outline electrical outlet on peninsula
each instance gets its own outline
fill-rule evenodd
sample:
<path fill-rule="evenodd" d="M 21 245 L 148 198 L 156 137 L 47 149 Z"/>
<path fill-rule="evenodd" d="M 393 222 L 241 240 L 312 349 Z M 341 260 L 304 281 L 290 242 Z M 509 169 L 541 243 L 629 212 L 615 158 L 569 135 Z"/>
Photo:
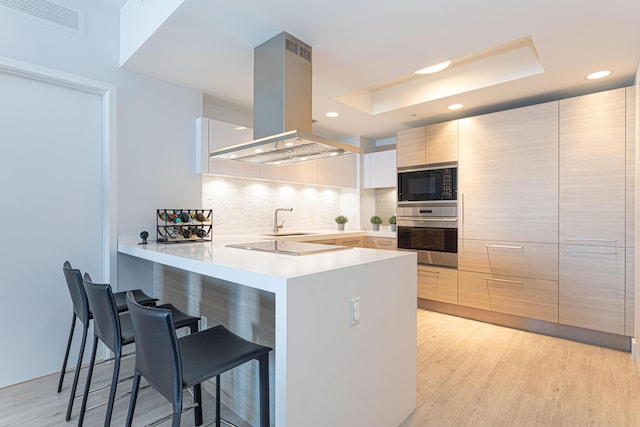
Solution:
<path fill-rule="evenodd" d="M 360 297 L 355 297 L 350 299 L 350 326 L 354 326 L 360 323 L 360 314 L 361 316 L 360 309 L 361 309 L 360 302 Z"/>

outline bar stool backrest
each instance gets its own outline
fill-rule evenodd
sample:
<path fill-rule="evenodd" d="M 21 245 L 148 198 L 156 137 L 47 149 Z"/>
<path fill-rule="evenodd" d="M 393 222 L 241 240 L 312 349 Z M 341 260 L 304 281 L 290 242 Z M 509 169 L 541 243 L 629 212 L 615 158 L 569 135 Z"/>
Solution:
<path fill-rule="evenodd" d="M 121 346 L 121 328 L 116 303 L 111 288 L 110 284 L 96 284 L 92 282 L 89 274 L 85 272 L 84 279 L 84 288 L 91 307 L 94 320 L 94 333 L 113 353 L 118 352 Z"/>
<path fill-rule="evenodd" d="M 63 271 L 69 292 L 72 300 L 73 308 L 75 314 L 86 326 L 90 316 L 89 304 L 87 298 L 83 284 L 82 276 L 80 270 L 72 268 L 72 267 L 69 261 L 65 261 L 63 265 Z"/>
<path fill-rule="evenodd" d="M 145 378 L 156 390 L 177 407 L 182 407 L 182 401 L 183 385 L 180 353 L 171 313 L 169 310 L 142 306 L 135 302 L 132 294 L 127 292 L 127 303 L 131 317 L 136 343 L 135 371 Z"/>

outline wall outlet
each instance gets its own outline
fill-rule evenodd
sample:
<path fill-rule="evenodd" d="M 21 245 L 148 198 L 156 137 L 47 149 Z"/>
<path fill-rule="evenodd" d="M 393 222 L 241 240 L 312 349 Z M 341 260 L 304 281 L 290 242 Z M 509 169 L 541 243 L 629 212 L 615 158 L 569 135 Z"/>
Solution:
<path fill-rule="evenodd" d="M 355 297 L 350 299 L 350 308 L 349 312 L 350 318 L 350 326 L 354 326 L 360 323 L 361 312 L 360 297 Z"/>

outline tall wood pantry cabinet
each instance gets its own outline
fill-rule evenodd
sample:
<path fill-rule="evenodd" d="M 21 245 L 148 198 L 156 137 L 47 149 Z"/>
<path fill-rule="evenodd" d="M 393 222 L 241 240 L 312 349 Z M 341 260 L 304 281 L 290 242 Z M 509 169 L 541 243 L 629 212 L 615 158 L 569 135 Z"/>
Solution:
<path fill-rule="evenodd" d="M 459 120 L 458 192 L 459 196 L 459 244 L 458 303 L 462 305 L 553 322 L 558 321 L 558 138 L 557 101 L 472 117 Z"/>
<path fill-rule="evenodd" d="M 560 131 L 560 272 L 559 317 L 560 323 L 623 335 L 625 331 L 626 290 L 625 266 L 627 246 L 626 241 L 626 196 L 627 192 L 626 153 L 627 149 L 626 108 L 629 97 L 625 88 L 562 100 L 559 105 Z"/>

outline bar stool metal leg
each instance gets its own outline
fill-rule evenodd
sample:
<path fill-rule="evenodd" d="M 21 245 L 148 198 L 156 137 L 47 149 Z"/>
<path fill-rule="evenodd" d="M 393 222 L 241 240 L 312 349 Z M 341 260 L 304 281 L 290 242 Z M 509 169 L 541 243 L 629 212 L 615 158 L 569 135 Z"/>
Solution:
<path fill-rule="evenodd" d="M 82 340 L 75 371 L 73 384 L 70 393 L 68 406 L 66 416 L 66 422 L 70 420 L 78 382 L 85 346 L 87 335 L 88 328 L 84 326 L 83 331 Z"/>
<path fill-rule="evenodd" d="M 72 315 L 72 321 L 69 335 L 66 349 L 62 367 L 60 374 L 59 382 L 57 392 L 60 393 L 62 388 L 63 383 L 65 374 L 70 350 L 76 321 L 76 316 L 74 312 Z"/>
<path fill-rule="evenodd" d="M 259 366 L 259 375 L 260 397 L 260 427 L 270 427 L 269 388 L 269 360 L 268 353 L 258 358 Z"/>

